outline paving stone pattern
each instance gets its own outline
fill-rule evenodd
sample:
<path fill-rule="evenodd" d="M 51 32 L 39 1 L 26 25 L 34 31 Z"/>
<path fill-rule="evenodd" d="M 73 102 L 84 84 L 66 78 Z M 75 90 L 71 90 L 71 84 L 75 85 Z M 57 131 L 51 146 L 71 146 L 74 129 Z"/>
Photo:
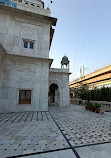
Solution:
<path fill-rule="evenodd" d="M 13 123 L 18 122 L 23 122 L 38 121 L 48 120 L 52 117 L 49 115 L 49 112 L 20 112 L 16 113 L 8 113 L 2 114 L 4 113 L 0 114 L 0 123 L 5 123 L 9 122 Z"/>
<path fill-rule="evenodd" d="M 50 113 L 48 112 L 31 112 L 5 113 L 0 114 L 0 158 L 1 158 L 20 155 L 29 154 L 30 157 L 32 157 L 31 153 L 35 153 L 48 151 L 46 155 L 43 155 L 46 157 L 52 157 L 50 158 L 57 157 L 56 153 L 60 154 L 65 153 L 65 149 L 69 149 L 70 148 L 67 142 L 59 129 L 53 120 L 51 116 L 52 115 L 54 119 L 70 143 L 78 152 L 83 153 L 84 147 L 79 150 L 78 146 L 88 145 L 91 144 L 107 142 L 111 142 L 111 113 L 105 113 L 104 115 L 93 113 L 89 111 L 86 111 L 84 107 L 73 105 L 65 108 L 61 107 L 52 107 L 49 109 Z M 38 158 L 42 156 L 42 154 L 38 155 L 33 156 Z M 84 152 L 84 158 L 88 158 L 87 157 Z M 55 152 L 48 152 L 55 149 Z M 70 155 L 71 154 L 73 158 L 72 152 L 68 154 Z M 86 148 L 87 151 L 90 148 Z M 60 152 L 57 152 L 58 148 Z M 83 158 L 82 155 L 81 158 Z M 60 157 L 59 155 L 57 156 Z M 64 157 L 65 158 L 65 154 Z M 75 154 L 74 157 L 75 158 Z"/>
<path fill-rule="evenodd" d="M 15 113 L 5 114 L 1 114 L 0 120 L 2 120 L 0 123 L 0 158 L 3 157 L 14 156 L 40 152 L 54 150 L 62 148 L 66 148 L 69 147 L 67 143 L 61 133 L 52 119 L 49 113 L 47 112 L 42 113 L 43 115 L 43 119 L 41 118 L 41 114 L 40 112 L 40 117 L 37 122 L 35 112 L 32 120 L 32 116 L 33 112 L 30 112 L 30 115 L 27 115 L 28 117 L 26 121 L 24 121 L 26 118 L 26 113 Z M 48 118 L 47 120 L 46 115 L 46 113 Z M 17 115 L 20 114 L 19 116 Z M 22 120 L 21 118 L 22 116 Z M 15 117 L 15 121 L 14 119 Z"/>
<path fill-rule="evenodd" d="M 51 108 L 50 110 L 52 114 L 52 115 L 59 126 L 73 147 L 85 145 L 98 143 L 107 142 L 111 141 L 111 117 L 109 112 L 109 114 L 105 113 L 105 115 L 98 114 L 88 111 L 86 111 L 84 107 L 76 106 L 72 106 L 69 108 Z"/>

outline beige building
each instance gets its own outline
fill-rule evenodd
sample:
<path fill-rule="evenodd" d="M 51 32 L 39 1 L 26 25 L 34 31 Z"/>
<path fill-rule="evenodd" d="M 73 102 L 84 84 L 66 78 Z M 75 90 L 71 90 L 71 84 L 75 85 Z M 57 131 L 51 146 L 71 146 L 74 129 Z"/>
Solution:
<path fill-rule="evenodd" d="M 74 89 L 82 89 L 80 88 L 91 89 L 100 88 L 104 86 L 109 87 L 111 86 L 111 65 L 107 65 L 107 66 L 100 68 L 97 70 L 82 77 L 75 80 L 71 82 L 70 82 L 69 86 L 70 84 L 70 88 L 73 92 Z"/>
<path fill-rule="evenodd" d="M 48 105 L 61 106 L 69 106 L 69 66 L 68 68 L 69 62 L 66 56 L 62 59 L 61 65 L 61 69 L 52 69 L 51 65 L 54 60 L 49 58 L 49 54 L 51 43 L 53 38 L 54 30 L 52 27 L 57 25 L 56 24 L 57 19 L 50 16 L 50 8 L 44 9 L 44 3 L 40 0 L 33 0 L 8 1 L 0 0 L 0 112 L 21 111 L 48 111 Z"/>

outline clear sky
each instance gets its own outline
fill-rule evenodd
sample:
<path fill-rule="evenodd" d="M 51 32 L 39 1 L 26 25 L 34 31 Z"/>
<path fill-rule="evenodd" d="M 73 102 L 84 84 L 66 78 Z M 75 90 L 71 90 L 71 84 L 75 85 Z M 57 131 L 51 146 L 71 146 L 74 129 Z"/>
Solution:
<path fill-rule="evenodd" d="M 53 4 L 50 5 L 51 12 L 51 16 L 58 18 L 57 26 L 55 28 L 55 32 L 50 52 L 50 58 L 53 58 L 54 60 L 52 67 L 55 67 L 60 68 L 60 64 L 62 57 L 66 54 L 68 57 L 70 61 L 70 72 L 71 70 L 72 74 L 70 77 L 70 81 L 78 77 L 80 77 L 80 66 L 85 66 L 85 74 L 89 73 L 101 67 L 106 65 L 111 64 L 111 0 L 67 0 L 69 1 L 63 0 L 53 0 Z M 44 0 L 45 4 L 46 8 L 51 0 Z"/>

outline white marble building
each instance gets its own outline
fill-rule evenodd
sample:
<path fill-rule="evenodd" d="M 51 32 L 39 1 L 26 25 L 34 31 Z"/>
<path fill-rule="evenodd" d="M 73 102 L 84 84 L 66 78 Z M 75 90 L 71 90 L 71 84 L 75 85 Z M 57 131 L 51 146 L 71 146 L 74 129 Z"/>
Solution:
<path fill-rule="evenodd" d="M 61 106 L 69 106 L 69 67 L 65 68 L 62 66 L 61 69 L 52 69 L 51 65 L 54 60 L 49 58 L 49 53 L 52 40 L 54 32 L 53 26 L 56 26 L 57 19 L 50 16 L 50 12 L 49 8 L 44 9 L 44 3 L 40 0 L 26 0 L 28 1 L 23 0 L 7 2 L 8 7 L 4 1 L 5 0 L 1 0 L 0 7 L 0 112 L 28 111 L 48 111 L 48 105 Z M 60 65 L 69 65 L 68 57 L 64 57 Z"/>

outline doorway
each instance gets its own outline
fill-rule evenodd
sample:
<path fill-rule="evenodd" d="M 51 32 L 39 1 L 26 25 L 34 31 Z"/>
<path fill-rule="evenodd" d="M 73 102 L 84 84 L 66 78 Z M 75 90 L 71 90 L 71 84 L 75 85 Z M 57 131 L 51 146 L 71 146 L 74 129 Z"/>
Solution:
<path fill-rule="evenodd" d="M 49 101 L 49 105 L 59 105 L 59 94 L 58 85 L 54 83 L 50 85 L 49 90 L 49 97 L 48 95 Z"/>

